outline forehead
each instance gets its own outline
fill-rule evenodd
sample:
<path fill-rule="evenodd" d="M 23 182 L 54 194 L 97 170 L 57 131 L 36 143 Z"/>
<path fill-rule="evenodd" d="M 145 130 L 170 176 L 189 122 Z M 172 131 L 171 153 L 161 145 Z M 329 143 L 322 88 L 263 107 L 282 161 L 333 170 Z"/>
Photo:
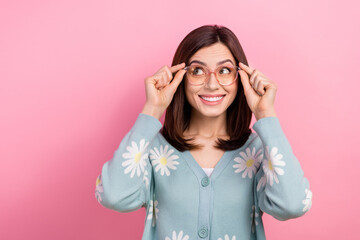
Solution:
<path fill-rule="evenodd" d="M 227 46 L 222 43 L 215 43 L 215 44 L 199 49 L 189 60 L 190 63 L 193 60 L 199 60 L 205 63 L 209 66 L 215 66 L 218 62 L 222 60 L 229 59 L 233 61 L 233 64 L 235 64 L 235 60 L 232 54 L 228 48 Z"/>

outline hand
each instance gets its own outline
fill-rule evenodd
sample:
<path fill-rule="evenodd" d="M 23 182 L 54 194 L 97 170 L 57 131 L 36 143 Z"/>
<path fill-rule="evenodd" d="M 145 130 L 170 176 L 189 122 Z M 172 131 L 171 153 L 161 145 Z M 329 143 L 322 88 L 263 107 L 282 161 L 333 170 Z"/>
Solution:
<path fill-rule="evenodd" d="M 251 110 L 254 114 L 257 120 L 266 117 L 272 116 L 276 116 L 274 105 L 276 92 L 277 90 L 277 85 L 258 70 L 250 67 L 244 64 L 239 62 L 239 67 L 241 68 L 239 72 L 241 79 L 242 84 L 247 101 L 248 104 Z M 250 80 L 248 76 L 248 75 L 250 75 Z"/>
<path fill-rule="evenodd" d="M 161 68 L 153 75 L 145 79 L 146 103 L 142 112 L 151 115 L 159 119 L 168 106 L 171 102 L 176 91 L 178 86 L 182 80 L 184 75 L 186 71 L 182 69 L 185 67 L 185 63 L 180 64 L 169 67 L 166 65 Z M 177 72 L 176 74 L 173 80 L 173 73 Z"/>

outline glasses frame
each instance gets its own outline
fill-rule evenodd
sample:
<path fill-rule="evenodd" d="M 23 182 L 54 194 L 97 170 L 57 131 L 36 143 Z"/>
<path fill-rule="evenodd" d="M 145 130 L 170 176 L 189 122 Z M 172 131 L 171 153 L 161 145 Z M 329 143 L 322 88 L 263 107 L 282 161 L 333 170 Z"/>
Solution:
<path fill-rule="evenodd" d="M 216 73 L 219 68 L 226 67 L 230 67 L 227 65 L 221 65 L 214 70 L 215 71 L 210 71 L 209 68 L 203 65 L 199 64 L 193 64 L 191 65 L 186 66 L 182 69 L 186 70 L 187 75 L 188 74 L 188 70 L 191 66 L 196 65 L 194 66 L 199 66 L 203 67 L 206 71 L 206 74 L 207 76 L 203 83 L 199 84 L 195 84 L 190 81 L 190 79 L 189 78 L 189 82 L 191 85 L 195 85 L 198 86 L 203 85 L 207 83 L 212 73 L 216 74 L 215 75 L 215 77 L 218 83 L 223 86 L 227 86 L 232 84 L 237 80 L 238 76 L 238 70 L 242 69 L 241 68 L 237 66 L 235 66 L 231 64 L 231 68 L 232 67 L 237 70 L 237 73 L 235 78 L 232 82 L 228 84 L 224 84 L 220 83 L 220 82 Z"/>

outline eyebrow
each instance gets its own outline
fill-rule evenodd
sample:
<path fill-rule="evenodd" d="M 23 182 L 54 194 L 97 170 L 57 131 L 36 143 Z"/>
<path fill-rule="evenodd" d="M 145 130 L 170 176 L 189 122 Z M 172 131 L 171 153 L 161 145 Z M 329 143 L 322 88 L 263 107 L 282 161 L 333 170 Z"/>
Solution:
<path fill-rule="evenodd" d="M 202 65 L 207 66 L 206 63 L 203 62 L 198 60 L 194 60 L 190 62 L 189 65 L 191 65 L 193 63 L 198 63 Z M 226 62 L 231 62 L 234 66 L 234 64 L 230 59 L 227 59 L 223 60 L 217 63 L 217 66 L 222 64 Z"/>

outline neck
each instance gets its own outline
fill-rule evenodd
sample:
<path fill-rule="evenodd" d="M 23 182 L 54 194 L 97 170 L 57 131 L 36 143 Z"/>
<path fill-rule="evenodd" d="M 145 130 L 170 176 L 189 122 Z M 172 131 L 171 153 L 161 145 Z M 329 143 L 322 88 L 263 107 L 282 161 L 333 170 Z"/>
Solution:
<path fill-rule="evenodd" d="M 193 136 L 200 136 L 206 138 L 213 138 L 228 136 L 226 129 L 226 112 L 218 116 L 214 117 L 209 117 L 199 114 L 198 112 L 192 111 L 191 116 L 190 123 L 188 129 L 184 132 L 186 132 L 186 135 Z"/>

